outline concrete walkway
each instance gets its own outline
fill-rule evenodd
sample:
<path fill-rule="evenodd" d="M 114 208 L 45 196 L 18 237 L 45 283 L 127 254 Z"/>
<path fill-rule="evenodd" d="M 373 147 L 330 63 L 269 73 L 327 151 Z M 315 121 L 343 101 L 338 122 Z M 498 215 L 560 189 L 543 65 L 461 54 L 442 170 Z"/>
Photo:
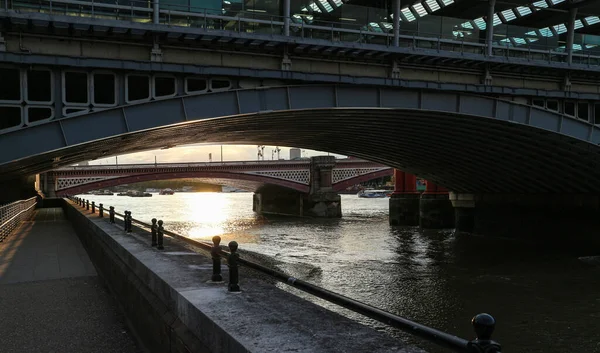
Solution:
<path fill-rule="evenodd" d="M 55 352 L 59 353 L 82 352 L 140 352 L 125 325 L 115 300 L 109 295 L 69 222 L 60 208 L 37 209 L 31 219 L 25 222 L 0 244 L 0 316 L 2 323 L 2 333 L 0 337 L 0 352 L 6 353 L 19 352 Z"/>

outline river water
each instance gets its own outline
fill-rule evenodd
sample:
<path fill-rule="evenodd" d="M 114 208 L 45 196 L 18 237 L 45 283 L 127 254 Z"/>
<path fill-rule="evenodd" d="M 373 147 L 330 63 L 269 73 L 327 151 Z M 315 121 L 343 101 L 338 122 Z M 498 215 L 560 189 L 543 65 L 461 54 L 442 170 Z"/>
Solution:
<path fill-rule="evenodd" d="M 565 252 L 560 248 L 536 244 L 523 240 L 483 237 L 455 233 L 451 230 L 428 231 L 413 227 L 392 227 L 388 225 L 388 199 L 362 199 L 352 195 L 342 195 L 343 218 L 334 220 L 312 219 L 266 219 L 252 213 L 252 193 L 179 193 L 171 196 L 154 195 L 148 198 L 82 195 L 107 207 L 112 204 L 118 212 L 130 209 L 134 218 L 147 221 L 154 217 L 165 221 L 165 229 L 200 240 L 208 240 L 215 235 L 221 235 L 224 244 L 236 239 L 242 249 L 255 252 L 271 259 L 273 264 L 290 275 L 412 320 L 469 339 L 474 337 L 469 319 L 476 313 L 485 312 L 492 314 L 497 320 L 497 328 L 493 338 L 502 344 L 504 352 L 600 352 L 600 268 L 577 260 L 586 250 Z M 317 299 L 280 284 L 280 287 L 391 335 L 432 352 L 446 351 L 409 335 Z"/>

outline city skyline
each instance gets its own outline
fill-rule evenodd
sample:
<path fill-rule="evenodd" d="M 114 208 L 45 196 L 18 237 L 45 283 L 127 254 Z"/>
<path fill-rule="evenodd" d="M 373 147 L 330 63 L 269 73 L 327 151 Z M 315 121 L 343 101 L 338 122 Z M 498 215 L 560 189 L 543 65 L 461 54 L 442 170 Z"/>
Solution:
<path fill-rule="evenodd" d="M 115 163 L 124 164 L 158 163 L 195 162 L 209 162 L 209 154 L 212 158 L 212 162 L 221 162 L 221 149 L 223 152 L 223 161 L 233 161 L 258 160 L 258 152 L 257 145 L 186 145 L 165 149 L 160 149 L 121 155 L 98 159 L 89 161 L 89 165 L 114 165 Z M 276 146 L 264 146 L 263 154 L 264 160 L 277 160 Z M 301 149 L 302 153 L 302 157 L 308 157 L 320 155 L 327 155 L 328 152 L 319 151 L 307 149 Z M 279 146 L 280 150 L 279 159 L 289 160 L 290 153 L 290 149 L 295 147 Z M 337 158 L 345 158 L 346 156 L 338 154 L 328 153 Z"/>

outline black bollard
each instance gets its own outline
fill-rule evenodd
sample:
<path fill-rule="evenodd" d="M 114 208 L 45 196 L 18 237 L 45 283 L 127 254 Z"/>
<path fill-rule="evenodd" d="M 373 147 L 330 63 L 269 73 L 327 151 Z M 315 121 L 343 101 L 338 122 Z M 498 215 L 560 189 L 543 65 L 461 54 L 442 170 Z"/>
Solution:
<path fill-rule="evenodd" d="M 220 250 L 220 243 L 221 239 L 219 236 L 215 236 L 212 238 L 213 246 L 211 250 L 211 254 L 213 265 L 213 274 L 211 278 L 212 282 L 222 282 L 221 267 L 221 258 L 219 254 Z"/>
<path fill-rule="evenodd" d="M 151 227 L 152 241 L 151 245 L 152 247 L 157 246 L 157 222 L 156 218 L 154 218 L 151 220 L 152 224 Z"/>
<path fill-rule="evenodd" d="M 238 243 L 232 240 L 228 245 L 230 251 L 230 255 L 228 256 L 229 276 L 229 281 L 228 290 L 231 292 L 240 292 L 239 282 L 238 263 L 239 255 L 237 252 L 238 247 Z"/>
<path fill-rule="evenodd" d="M 128 214 L 127 227 L 127 232 L 130 233 L 132 232 L 132 217 L 131 212 L 130 210 Z"/>
<path fill-rule="evenodd" d="M 115 223 L 115 218 L 114 220 L 115 214 L 114 208 L 115 207 L 111 206 L 109 208 L 109 219 L 110 223 Z"/>
<path fill-rule="evenodd" d="M 86 201 L 86 210 L 90 210 L 90 203 L 89 199 L 87 200 Z"/>
<path fill-rule="evenodd" d="M 91 208 L 91 212 L 94 213 L 95 213 L 95 201 L 92 201 Z"/>
<path fill-rule="evenodd" d="M 501 345 L 495 341 L 491 340 L 491 336 L 495 328 L 495 319 L 491 315 L 484 313 L 473 316 L 472 322 L 477 338 L 468 343 L 469 352 L 476 353 L 501 353 Z"/>
<path fill-rule="evenodd" d="M 104 208 L 103 210 L 103 205 L 101 202 L 99 205 L 99 217 L 102 218 L 103 218 L 104 214 L 103 215 Z"/>
<path fill-rule="evenodd" d="M 164 235 L 163 232 L 164 230 L 163 225 L 163 221 L 161 220 L 158 221 L 157 236 L 157 249 L 162 250 L 164 249 L 163 243 L 163 239 Z"/>

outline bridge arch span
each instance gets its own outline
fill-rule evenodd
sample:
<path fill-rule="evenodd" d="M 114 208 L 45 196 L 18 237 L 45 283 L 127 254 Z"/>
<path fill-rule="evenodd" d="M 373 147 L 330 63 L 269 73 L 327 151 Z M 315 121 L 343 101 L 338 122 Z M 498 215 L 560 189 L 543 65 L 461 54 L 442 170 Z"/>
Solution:
<path fill-rule="evenodd" d="M 338 182 L 333 184 L 333 190 L 337 192 L 343 191 L 349 187 L 353 186 L 360 183 L 367 182 L 371 180 L 393 175 L 393 169 L 389 168 L 390 169 L 379 170 L 371 173 L 365 174 L 347 179 Z"/>
<path fill-rule="evenodd" d="M 83 160 L 107 157 L 113 155 L 200 142 L 292 146 L 326 151 L 359 157 L 413 173 L 458 192 L 523 193 L 600 192 L 600 169 L 595 167 L 600 153 L 600 132 L 597 126 L 564 115 L 530 106 L 485 97 L 446 92 L 420 91 L 360 86 L 317 85 L 250 89 L 173 98 L 90 113 L 28 127 L 0 135 L 0 167 L 4 175 L 31 174 Z"/>
<path fill-rule="evenodd" d="M 249 191 L 253 191 L 257 189 L 262 185 L 268 184 L 275 185 L 290 189 L 304 193 L 308 193 L 309 189 L 308 185 L 281 179 L 252 174 L 206 171 L 208 172 L 199 172 L 178 172 L 152 173 L 122 176 L 114 178 L 96 181 L 58 190 L 56 192 L 57 196 L 72 195 L 80 194 L 89 191 L 126 184 L 149 181 L 192 178 L 219 185 L 224 185 L 240 187 Z"/>

